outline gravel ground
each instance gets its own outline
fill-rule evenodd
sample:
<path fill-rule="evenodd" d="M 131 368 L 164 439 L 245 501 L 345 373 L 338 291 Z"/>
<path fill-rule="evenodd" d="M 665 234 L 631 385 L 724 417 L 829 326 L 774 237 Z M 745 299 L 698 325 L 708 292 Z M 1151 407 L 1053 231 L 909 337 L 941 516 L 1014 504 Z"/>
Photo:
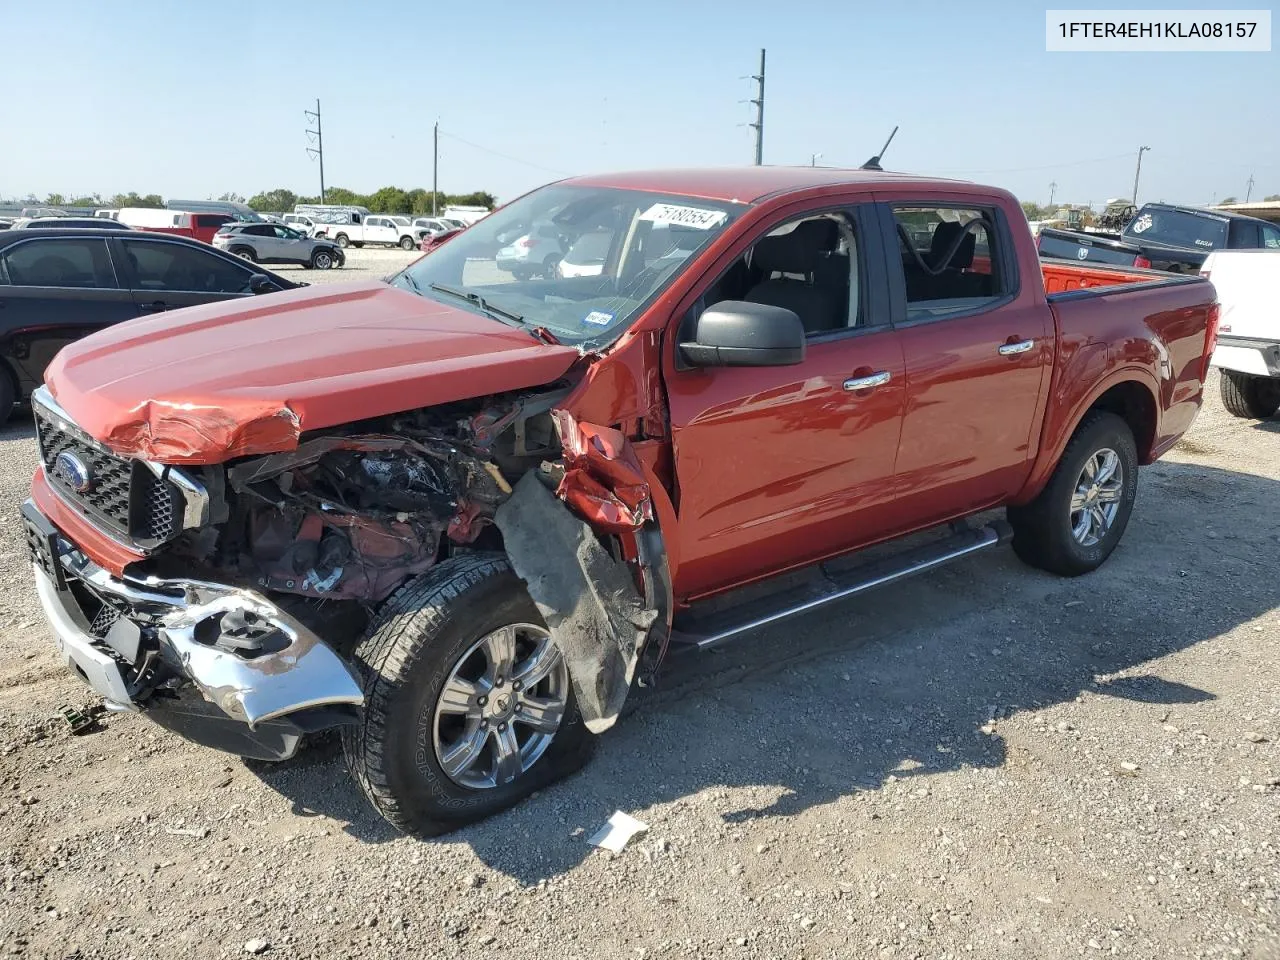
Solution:
<path fill-rule="evenodd" d="M 251 764 L 185 743 L 136 716 L 108 716 L 95 732 L 72 737 L 54 711 L 63 703 L 86 708 L 93 700 L 58 661 L 35 604 L 16 511 L 36 457 L 30 428 L 15 424 L 0 437 L 0 813 L 0 953 L 40 957 L 452 957 L 502 952 L 527 958 L 786 957 L 1280 957 L 1276 901 L 1280 886 L 1280 587 L 1274 568 L 1279 538 L 1280 424 L 1233 420 L 1220 408 L 1216 387 L 1189 437 L 1163 462 L 1143 472 L 1137 508 L 1122 546 L 1099 573 L 1069 581 L 1031 571 L 1001 549 L 737 643 L 721 653 L 681 657 L 600 746 L 586 770 L 504 815 L 429 844 L 396 835 L 364 806 L 332 741 L 318 743 L 286 765 Z M 646 821 L 650 831 L 617 856 L 591 848 L 585 838 L 617 808 Z M 350 267 L 312 280 L 386 274 L 409 258 L 399 253 L 352 251 Z"/>
<path fill-rule="evenodd" d="M 390 275 L 421 256 L 419 251 L 406 252 L 396 248 L 384 248 L 374 247 L 358 248 L 350 247 L 345 250 L 346 260 L 344 267 L 327 271 L 305 270 L 300 266 L 277 264 L 266 265 L 269 270 L 296 282 L 322 283 L 377 279 Z"/>

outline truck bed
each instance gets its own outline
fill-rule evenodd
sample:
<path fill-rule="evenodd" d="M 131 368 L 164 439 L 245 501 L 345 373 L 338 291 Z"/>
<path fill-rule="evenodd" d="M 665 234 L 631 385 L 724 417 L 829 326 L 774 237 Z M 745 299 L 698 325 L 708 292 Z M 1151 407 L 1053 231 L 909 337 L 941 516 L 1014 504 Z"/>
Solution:
<path fill-rule="evenodd" d="M 1041 260 L 1041 269 L 1047 294 L 1052 302 L 1059 294 L 1076 293 L 1091 288 L 1136 284 L 1177 284 L 1195 280 L 1197 278 L 1172 275 L 1166 272 L 1134 267 L 1123 267 L 1045 258 Z"/>

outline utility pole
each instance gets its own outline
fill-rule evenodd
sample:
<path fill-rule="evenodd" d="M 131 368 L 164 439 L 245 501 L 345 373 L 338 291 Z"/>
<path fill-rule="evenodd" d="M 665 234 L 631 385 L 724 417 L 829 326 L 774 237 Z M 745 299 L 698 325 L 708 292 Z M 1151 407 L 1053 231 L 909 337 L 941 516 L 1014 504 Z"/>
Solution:
<path fill-rule="evenodd" d="M 816 167 L 816 160 L 823 157 L 823 153 L 812 153 L 811 156 L 811 167 Z"/>
<path fill-rule="evenodd" d="M 433 217 L 437 215 L 438 168 L 438 120 L 433 126 L 433 170 L 432 213 Z"/>
<path fill-rule="evenodd" d="M 318 159 L 320 175 L 320 200 L 322 204 L 326 202 L 325 191 L 322 132 L 320 106 L 320 101 L 317 97 L 315 111 L 304 111 L 305 116 L 310 120 L 315 120 L 315 130 L 308 128 L 306 132 L 308 136 L 316 146 L 307 148 L 308 154 Z"/>
<path fill-rule="evenodd" d="M 1054 197 L 1056 192 L 1057 185 L 1056 181 L 1052 181 L 1050 185 L 1050 190 L 1049 207 L 1053 208 Z"/>
<path fill-rule="evenodd" d="M 1251 174 L 1247 182 L 1246 200 L 1245 201 L 1247 204 L 1250 200 L 1251 192 L 1255 182 L 1253 174 Z"/>
<path fill-rule="evenodd" d="M 760 52 L 760 64 L 759 73 L 750 77 L 758 82 L 757 97 L 749 101 L 757 106 L 757 117 L 755 122 L 749 124 L 755 131 L 755 155 L 754 162 L 757 166 L 762 164 L 765 82 L 765 71 L 766 51 L 762 48 Z"/>
<path fill-rule="evenodd" d="M 1152 149 L 1148 146 L 1140 146 L 1137 159 L 1137 163 L 1133 193 L 1133 198 L 1132 202 L 1136 207 L 1137 203 L 1138 189 L 1142 158 L 1143 153 Z"/>

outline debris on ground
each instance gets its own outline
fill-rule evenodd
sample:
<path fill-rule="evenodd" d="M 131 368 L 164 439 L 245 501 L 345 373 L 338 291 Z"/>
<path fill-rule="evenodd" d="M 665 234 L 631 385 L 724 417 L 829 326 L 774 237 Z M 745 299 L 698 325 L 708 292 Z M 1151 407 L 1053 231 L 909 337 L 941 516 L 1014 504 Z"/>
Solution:
<path fill-rule="evenodd" d="M 648 831 L 648 825 L 621 811 L 616 811 L 605 824 L 587 840 L 593 845 L 614 852 L 621 852 L 633 838 Z"/>

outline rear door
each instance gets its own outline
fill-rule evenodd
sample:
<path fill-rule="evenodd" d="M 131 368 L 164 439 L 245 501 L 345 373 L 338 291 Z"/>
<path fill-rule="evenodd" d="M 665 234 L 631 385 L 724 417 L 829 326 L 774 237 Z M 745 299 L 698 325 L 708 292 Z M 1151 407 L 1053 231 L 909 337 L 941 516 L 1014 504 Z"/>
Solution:
<path fill-rule="evenodd" d="M 393 222 L 383 217 L 365 217 L 365 233 L 364 238 L 365 242 L 388 243 L 394 243 L 398 241 L 398 233 Z"/>
<path fill-rule="evenodd" d="M 879 212 L 888 257 L 896 325 L 901 335 L 906 369 L 906 404 L 894 483 L 905 525 L 921 527 L 1003 502 L 1021 488 L 1033 462 L 1032 436 L 1052 363 L 1055 332 L 1047 305 L 1031 294 L 1036 278 L 1027 278 L 1028 291 L 1021 291 L 1017 258 L 1008 221 L 997 203 L 939 199 L 925 201 L 885 197 Z"/>
<path fill-rule="evenodd" d="M 61 347 L 99 329 L 137 316 L 137 309 L 127 289 L 118 281 L 105 237 L 68 237 L 48 238 L 38 235 L 9 244 L 0 251 L 0 355 L 11 366 L 25 392 L 41 381 L 46 366 Z"/>
<path fill-rule="evenodd" d="M 241 296 L 250 295 L 249 283 L 254 270 L 237 259 L 198 246 L 157 237 L 113 237 L 122 253 L 123 273 L 138 310 L 143 313 L 154 313 Z"/>

